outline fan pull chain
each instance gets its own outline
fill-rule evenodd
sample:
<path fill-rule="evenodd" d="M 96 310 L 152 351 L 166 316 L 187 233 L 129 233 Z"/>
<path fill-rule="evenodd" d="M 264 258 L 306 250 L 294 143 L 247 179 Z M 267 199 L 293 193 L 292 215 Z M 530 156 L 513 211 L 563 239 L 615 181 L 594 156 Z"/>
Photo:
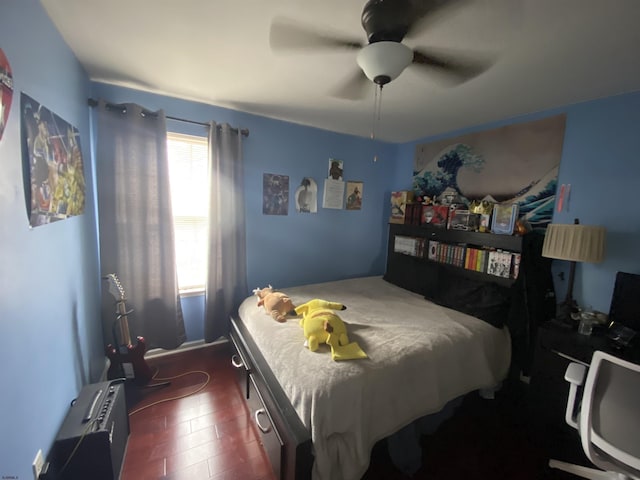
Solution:
<path fill-rule="evenodd" d="M 376 129 L 379 124 L 381 115 L 381 111 L 382 91 L 383 85 L 378 85 L 379 88 L 375 88 L 374 99 L 373 120 L 372 125 L 372 129 L 370 137 L 372 140 L 376 140 Z M 377 154 L 374 154 L 373 163 L 377 162 Z"/>

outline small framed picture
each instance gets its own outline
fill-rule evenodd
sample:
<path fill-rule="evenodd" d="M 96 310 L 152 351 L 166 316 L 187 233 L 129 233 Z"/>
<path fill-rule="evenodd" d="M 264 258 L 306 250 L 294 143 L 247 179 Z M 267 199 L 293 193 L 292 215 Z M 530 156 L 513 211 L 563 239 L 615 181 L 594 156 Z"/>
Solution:
<path fill-rule="evenodd" d="M 422 205 L 421 224 L 430 224 L 434 226 L 442 228 L 446 228 L 447 224 L 449 209 L 447 205 Z"/>
<path fill-rule="evenodd" d="M 391 193 L 391 216 L 389 221 L 390 223 L 403 224 L 405 223 L 406 208 L 407 204 L 413 202 L 413 192 L 409 191 L 395 191 Z"/>
<path fill-rule="evenodd" d="M 346 210 L 360 210 L 362 207 L 363 183 L 364 182 L 347 181 L 346 192 Z"/>
<path fill-rule="evenodd" d="M 514 231 L 515 223 L 517 219 L 519 210 L 517 204 L 495 204 L 493 208 L 492 224 L 491 229 L 493 233 L 498 234 L 512 235 Z"/>
<path fill-rule="evenodd" d="M 343 181 L 344 161 L 331 158 L 329 159 L 328 172 L 328 177 L 334 180 L 338 180 Z"/>

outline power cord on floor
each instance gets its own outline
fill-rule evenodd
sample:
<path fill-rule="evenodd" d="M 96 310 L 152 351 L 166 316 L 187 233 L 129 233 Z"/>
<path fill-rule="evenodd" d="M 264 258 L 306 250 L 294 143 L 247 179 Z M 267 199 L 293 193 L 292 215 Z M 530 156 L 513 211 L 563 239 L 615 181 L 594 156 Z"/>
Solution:
<path fill-rule="evenodd" d="M 159 404 L 184 398 L 195 394 L 203 390 L 207 386 L 210 381 L 210 376 L 206 371 L 196 370 L 187 372 L 172 377 L 160 378 L 155 376 L 159 373 L 159 369 L 156 369 L 156 371 L 152 377 L 152 380 L 163 381 L 167 381 L 198 373 L 205 375 L 206 379 L 205 382 L 192 392 L 172 397 L 164 398 L 141 407 L 130 412 L 129 416 L 133 415 L 143 410 Z"/>

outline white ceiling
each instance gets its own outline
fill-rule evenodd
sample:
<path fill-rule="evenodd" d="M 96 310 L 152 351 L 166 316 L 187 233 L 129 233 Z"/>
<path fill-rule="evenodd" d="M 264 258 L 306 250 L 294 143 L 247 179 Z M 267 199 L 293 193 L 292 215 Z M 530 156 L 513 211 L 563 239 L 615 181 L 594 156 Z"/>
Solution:
<path fill-rule="evenodd" d="M 51 19 L 86 70 L 91 79 L 248 112 L 339 132 L 369 137 L 373 126 L 374 86 L 366 99 L 355 101 L 334 98 L 328 93 L 357 69 L 355 51 L 288 53 L 270 51 L 269 40 L 270 23 L 275 16 L 284 16 L 322 30 L 366 42 L 366 36 L 360 21 L 364 0 L 41 0 Z M 411 47 L 443 47 L 494 55 L 498 61 L 479 77 L 456 87 L 443 87 L 435 77 L 412 65 L 383 89 L 381 118 L 376 130 L 377 139 L 404 142 L 461 128 L 610 95 L 640 90 L 640 0 L 472 0 L 463 8 L 441 15 L 417 38 L 404 41 Z"/>

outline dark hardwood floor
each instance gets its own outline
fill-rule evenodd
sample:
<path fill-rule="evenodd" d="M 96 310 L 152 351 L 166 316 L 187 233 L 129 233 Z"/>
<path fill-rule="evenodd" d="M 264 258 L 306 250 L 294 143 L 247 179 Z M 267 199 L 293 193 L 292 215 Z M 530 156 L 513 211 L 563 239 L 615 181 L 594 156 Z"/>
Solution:
<path fill-rule="evenodd" d="M 230 362 L 230 347 L 226 344 L 220 344 L 148 360 L 157 377 L 151 383 L 161 383 L 163 378 L 171 377 L 169 386 L 139 388 L 127 386 L 127 394 L 131 430 L 121 480 L 189 479 L 242 480 L 276 480 L 259 442 L 259 436 L 236 382 L 236 373 Z M 455 416 L 445 422 L 435 434 L 422 438 L 423 466 L 412 478 L 416 480 L 487 479 L 524 480 L 576 478 L 570 475 L 548 469 L 542 449 L 533 442 L 523 421 L 519 394 L 506 390 L 494 400 L 484 400 L 475 395 L 467 396 Z M 362 480 L 383 480 L 409 478 L 398 471 L 390 461 L 384 441 L 374 447 L 370 466 Z"/>
<path fill-rule="evenodd" d="M 236 373 L 231 365 L 228 345 L 222 344 L 183 352 L 172 355 L 150 359 L 148 363 L 157 374 L 151 384 L 162 383 L 162 379 L 171 377 L 169 386 L 140 388 L 128 386 L 127 391 L 131 430 L 121 480 L 198 480 L 202 479 L 225 480 L 276 480 L 258 441 L 259 437 L 236 382 Z M 178 398 L 170 401 L 163 401 L 171 398 Z"/>

